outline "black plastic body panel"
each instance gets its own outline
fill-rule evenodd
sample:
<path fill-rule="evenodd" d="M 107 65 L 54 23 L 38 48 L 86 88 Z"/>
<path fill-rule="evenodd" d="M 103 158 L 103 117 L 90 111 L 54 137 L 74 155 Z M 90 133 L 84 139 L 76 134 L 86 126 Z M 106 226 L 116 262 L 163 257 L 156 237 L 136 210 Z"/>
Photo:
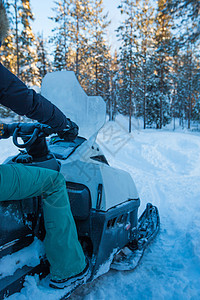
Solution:
<path fill-rule="evenodd" d="M 75 219 L 79 220 L 83 220 L 87 219 L 90 213 L 91 205 L 91 197 L 89 189 L 84 185 L 70 182 L 66 182 L 67 189 L 70 201 L 70 202 L 72 213 Z"/>
<path fill-rule="evenodd" d="M 109 258 L 113 255 L 120 249 L 124 247 L 129 242 L 137 238 L 138 209 L 140 202 L 139 198 L 134 200 L 130 200 L 116 207 L 112 208 L 105 212 L 91 209 L 90 214 L 87 220 L 83 221 L 77 220 L 75 219 L 77 227 L 79 237 L 84 241 L 84 237 L 91 241 L 92 249 L 92 253 L 94 260 L 93 276 L 96 274 L 100 266 L 108 261 Z"/>

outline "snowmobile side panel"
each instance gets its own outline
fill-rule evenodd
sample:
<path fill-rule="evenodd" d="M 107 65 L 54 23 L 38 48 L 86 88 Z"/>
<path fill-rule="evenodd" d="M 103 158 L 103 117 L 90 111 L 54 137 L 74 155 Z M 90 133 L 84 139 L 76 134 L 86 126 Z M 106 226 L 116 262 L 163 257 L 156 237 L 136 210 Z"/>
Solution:
<path fill-rule="evenodd" d="M 137 233 L 138 208 L 140 204 L 140 199 L 130 200 L 123 204 L 111 209 L 106 212 L 92 209 L 90 215 L 88 219 L 84 221 L 76 221 L 77 229 L 79 237 L 84 241 L 84 236 L 88 241 L 88 238 L 91 242 L 90 249 L 92 246 L 93 267 L 93 271 L 92 276 L 96 275 L 101 265 L 105 264 L 110 258 L 110 256 L 115 254 L 118 250 L 124 247 L 129 241 L 134 239 Z"/>
<path fill-rule="evenodd" d="M 158 211 L 157 207 L 153 206 L 152 204 L 148 203 L 145 210 L 138 220 L 138 227 L 137 240 L 129 243 L 123 248 L 121 248 L 120 252 L 116 255 L 111 265 L 112 269 L 123 271 L 127 271 L 135 269 L 139 264 L 147 247 L 154 239 L 159 232 L 160 224 L 160 220 Z"/>
<path fill-rule="evenodd" d="M 76 220 L 83 220 L 87 219 L 90 213 L 91 205 L 91 197 L 89 189 L 84 185 L 71 182 L 67 182 L 66 185 L 70 201 L 71 209 L 73 215 Z"/>

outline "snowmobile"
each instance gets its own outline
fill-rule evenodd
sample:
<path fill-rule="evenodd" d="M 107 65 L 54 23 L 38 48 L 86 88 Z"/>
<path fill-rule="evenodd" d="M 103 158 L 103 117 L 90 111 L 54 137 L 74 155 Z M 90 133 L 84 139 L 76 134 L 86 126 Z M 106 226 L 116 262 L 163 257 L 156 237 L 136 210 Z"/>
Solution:
<path fill-rule="evenodd" d="M 20 149 L 20 153 L 7 159 L 4 163 L 9 164 L 22 163 L 26 165 L 47 168 L 62 172 L 65 178 L 72 212 L 76 225 L 79 239 L 90 266 L 90 282 L 110 269 L 123 270 L 133 270 L 139 263 L 147 246 L 155 237 L 159 230 L 160 223 L 158 209 L 149 203 L 140 218 L 138 220 L 138 209 L 140 205 L 140 201 L 135 184 L 129 173 L 111 167 L 96 141 L 97 132 L 105 121 L 105 104 L 101 97 L 88 97 L 81 88 L 73 72 L 55 72 L 48 75 L 43 82 L 42 93 L 53 102 L 54 99 L 60 99 L 60 103 L 54 103 L 68 115 L 71 113 L 71 119 L 79 124 L 82 134 L 72 142 L 63 140 L 50 127 L 37 123 L 17 123 L 9 124 L 9 134 L 13 139 L 13 143 Z M 5 201 L 0 204 L 0 259 L 6 255 L 14 253 L 23 249 L 32 243 L 35 237 L 43 240 L 45 233 L 41 201 L 41 197 L 30 199 L 25 199 L 18 201 Z M 1 299 L 21 290 L 26 276 L 36 274 L 43 278 L 49 273 L 49 265 L 44 255 L 38 265 L 31 267 L 26 265 L 19 269 L 11 276 L 0 278 L 0 295 Z M 80 284 L 67 288 L 65 295 L 62 299 L 66 299 Z M 94 123 L 95 128 L 91 129 L 87 122 Z M 74 110 L 74 101 L 78 101 L 75 114 Z M 93 116 L 89 122 L 88 114 Z M 69 101 L 62 101 L 67 96 Z M 70 102 L 70 107 L 65 108 Z M 75 119 L 80 118 L 80 123 Z M 85 115 L 81 117 L 80 112 Z M 103 119 L 98 118 L 103 115 Z"/>

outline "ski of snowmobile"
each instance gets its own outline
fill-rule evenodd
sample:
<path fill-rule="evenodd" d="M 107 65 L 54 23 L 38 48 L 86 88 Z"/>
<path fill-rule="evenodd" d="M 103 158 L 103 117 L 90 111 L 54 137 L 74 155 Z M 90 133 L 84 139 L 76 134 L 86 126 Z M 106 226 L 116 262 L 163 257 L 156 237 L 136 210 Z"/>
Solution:
<path fill-rule="evenodd" d="M 145 210 L 138 220 L 138 240 L 131 242 L 121 250 L 117 253 L 111 265 L 111 268 L 116 270 L 123 271 L 134 270 L 139 264 L 142 258 L 147 247 L 153 240 L 156 236 L 159 230 L 160 226 L 160 220 L 158 211 L 157 207 L 153 206 L 152 204 L 148 203 Z"/>

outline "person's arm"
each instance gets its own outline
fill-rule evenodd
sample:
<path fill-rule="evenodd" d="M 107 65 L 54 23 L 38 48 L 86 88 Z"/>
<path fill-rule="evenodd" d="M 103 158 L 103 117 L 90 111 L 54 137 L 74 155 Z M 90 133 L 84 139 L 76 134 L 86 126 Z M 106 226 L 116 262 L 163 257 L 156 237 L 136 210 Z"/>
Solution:
<path fill-rule="evenodd" d="M 57 131 L 61 131 L 66 128 L 70 121 L 66 117 L 58 108 L 45 98 L 31 89 L 29 89 L 14 75 L 9 71 L 0 63 L 0 104 L 4 105 L 20 115 L 25 115 L 29 118 L 48 125 Z"/>

